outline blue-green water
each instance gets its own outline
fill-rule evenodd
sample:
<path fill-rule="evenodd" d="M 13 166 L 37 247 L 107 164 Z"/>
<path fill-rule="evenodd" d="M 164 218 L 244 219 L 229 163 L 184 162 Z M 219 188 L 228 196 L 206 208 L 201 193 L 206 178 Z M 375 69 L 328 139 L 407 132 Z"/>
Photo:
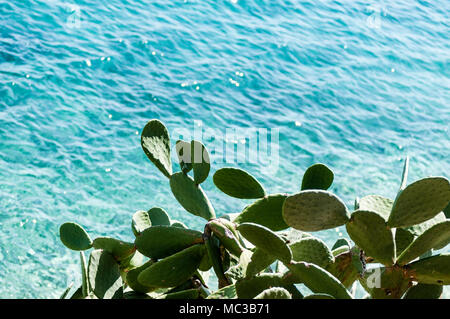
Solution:
<path fill-rule="evenodd" d="M 190 227 L 201 228 L 201 220 L 185 213 L 170 193 L 167 180 L 151 164 L 141 150 L 139 134 L 148 119 L 159 118 L 172 129 L 183 127 L 193 130 L 193 120 L 202 121 L 204 127 L 220 129 L 233 126 L 244 128 L 279 128 L 280 166 L 277 172 L 268 172 L 263 165 L 243 165 L 262 181 L 268 192 L 294 192 L 298 190 L 304 168 L 315 162 L 324 162 L 333 168 L 336 176 L 332 189 L 351 206 L 355 197 L 373 193 L 393 197 L 399 185 L 403 156 L 412 156 L 410 181 L 428 175 L 449 175 L 450 167 L 450 40 L 450 1 L 268 1 L 264 0 L 206 1 L 195 0 L 179 1 L 110 0 L 44 1 L 0 1 L 0 298 L 57 297 L 70 281 L 79 278 L 78 255 L 59 244 L 58 225 L 69 220 L 82 224 L 94 236 L 112 234 L 131 241 L 130 216 L 136 210 L 160 206 Z M 210 177 L 204 187 L 219 214 L 240 211 L 248 202 L 233 200 L 215 190 Z M 319 232 L 319 236 L 330 243 L 346 230 Z"/>

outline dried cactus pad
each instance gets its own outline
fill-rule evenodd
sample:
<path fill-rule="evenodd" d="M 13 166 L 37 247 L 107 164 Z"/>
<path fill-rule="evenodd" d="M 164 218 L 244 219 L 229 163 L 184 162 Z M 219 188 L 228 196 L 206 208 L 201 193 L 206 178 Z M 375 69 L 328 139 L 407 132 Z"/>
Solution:
<path fill-rule="evenodd" d="M 377 212 L 381 216 L 386 220 L 388 220 L 394 201 L 391 199 L 387 198 L 377 195 L 369 195 L 360 199 L 359 204 L 359 210 L 364 210 Z"/>
<path fill-rule="evenodd" d="M 287 265 L 290 271 L 285 275 L 286 280 L 296 283 L 302 283 L 310 289 L 314 293 L 323 293 L 328 294 L 337 299 L 352 299 L 351 295 L 343 285 L 329 272 L 316 265 L 304 262 L 292 262 L 291 264 Z"/>
<path fill-rule="evenodd" d="M 433 226 L 427 230 L 421 235 L 414 240 L 403 252 L 398 258 L 397 263 L 401 265 L 404 265 L 425 253 L 431 249 L 436 249 L 436 247 L 445 247 L 450 241 L 450 219 Z"/>
<path fill-rule="evenodd" d="M 228 195 L 232 197 L 244 199 L 252 199 L 261 198 L 265 196 L 265 192 L 263 188 L 259 182 L 251 175 L 245 171 L 240 169 L 228 167 L 217 170 L 213 176 L 213 181 L 216 186 L 223 192 Z"/>
<path fill-rule="evenodd" d="M 88 268 L 88 272 L 89 284 L 95 296 L 101 299 L 108 299 L 121 298 L 123 294 L 123 282 L 120 273 L 119 266 L 111 254 L 103 250 L 93 250 L 90 256 Z"/>
<path fill-rule="evenodd" d="M 334 179 L 334 175 L 332 171 L 324 164 L 319 163 L 311 166 L 307 169 L 303 177 L 302 182 L 301 190 L 313 189 L 317 189 L 326 190 L 330 187 Z"/>
<path fill-rule="evenodd" d="M 157 259 L 163 258 L 169 256 L 196 244 L 202 243 L 202 233 L 198 231 L 178 227 L 166 226 L 154 226 L 145 230 L 140 236 L 136 238 L 135 243 L 137 250 L 144 255 L 150 258 Z"/>
<path fill-rule="evenodd" d="M 256 299 L 292 299 L 291 295 L 290 294 L 286 289 L 279 287 L 274 287 L 265 290 L 253 298 Z"/>
<path fill-rule="evenodd" d="M 165 288 L 178 286 L 190 278 L 195 272 L 199 266 L 205 252 L 205 248 L 204 245 L 195 245 L 166 258 L 160 260 L 144 270 L 138 275 L 138 282 L 145 286 Z"/>
<path fill-rule="evenodd" d="M 102 249 L 113 255 L 116 261 L 120 261 L 124 260 L 133 255 L 136 250 L 134 244 L 122 241 L 114 238 L 106 237 L 97 237 L 93 242 L 93 247 L 96 249 Z"/>
<path fill-rule="evenodd" d="M 389 227 L 405 227 L 415 225 L 423 222 L 435 216 L 443 210 L 448 204 L 450 200 L 450 183 L 445 177 L 429 177 L 417 181 L 409 185 L 402 191 L 398 195 L 394 203 L 388 222 Z"/>
<path fill-rule="evenodd" d="M 71 222 L 67 222 L 60 226 L 60 238 L 63 244 L 70 249 L 78 251 L 86 250 L 92 247 L 92 240 L 84 229 L 80 225 Z"/>
<path fill-rule="evenodd" d="M 282 194 L 274 194 L 257 200 L 252 204 L 244 208 L 241 214 L 239 214 L 234 221 L 236 223 L 250 222 L 262 225 L 274 231 L 284 230 L 289 227 L 285 222 L 282 216 L 282 210 L 284 202 L 287 196 Z"/>
<path fill-rule="evenodd" d="M 141 145 L 145 153 L 150 160 L 166 177 L 170 177 L 172 173 L 172 166 L 170 154 L 170 138 L 167 129 L 161 121 L 154 119 L 148 122 L 144 128 L 141 137 Z"/>
<path fill-rule="evenodd" d="M 318 231 L 337 227 L 346 223 L 349 219 L 349 213 L 344 203 L 336 196 L 329 192 L 321 190 L 305 190 L 286 198 L 283 208 L 283 217 L 287 225 L 296 229 L 306 231 Z"/>
<path fill-rule="evenodd" d="M 317 265 L 323 268 L 327 267 L 329 264 L 334 262 L 334 258 L 331 252 L 323 241 L 317 238 L 306 238 L 299 241 L 293 243 L 289 246 L 291 249 L 294 262 L 295 261 L 302 261 L 312 263 Z"/>
<path fill-rule="evenodd" d="M 450 254 L 440 254 L 442 255 L 437 255 L 427 258 L 421 259 L 405 266 L 408 272 L 412 279 L 420 283 L 430 284 L 449 285 L 450 283 Z"/>
<path fill-rule="evenodd" d="M 356 244 L 358 246 L 365 251 L 366 255 L 373 257 L 382 264 L 390 266 L 395 263 L 395 252 L 394 237 L 392 232 L 388 227 L 385 220 L 380 215 L 375 212 L 358 210 L 353 213 L 350 220 L 345 226 L 350 237 Z"/>
<path fill-rule="evenodd" d="M 172 175 L 170 179 L 170 185 L 172 192 L 177 200 L 183 207 L 187 211 L 194 215 L 202 217 L 207 220 L 215 218 L 215 214 L 214 209 L 211 204 L 209 200 L 203 191 L 201 187 L 194 182 L 190 177 L 181 172 L 179 172 Z"/>
<path fill-rule="evenodd" d="M 140 210 L 133 214 L 132 219 L 132 230 L 135 236 L 139 236 L 145 229 L 151 227 L 152 225 L 148 212 Z"/>
<path fill-rule="evenodd" d="M 257 247 L 261 249 L 267 253 L 279 259 L 284 262 L 289 262 L 292 258 L 292 252 L 283 239 L 269 229 L 263 226 L 257 224 L 251 223 L 241 223 L 237 228 L 244 238 Z"/>

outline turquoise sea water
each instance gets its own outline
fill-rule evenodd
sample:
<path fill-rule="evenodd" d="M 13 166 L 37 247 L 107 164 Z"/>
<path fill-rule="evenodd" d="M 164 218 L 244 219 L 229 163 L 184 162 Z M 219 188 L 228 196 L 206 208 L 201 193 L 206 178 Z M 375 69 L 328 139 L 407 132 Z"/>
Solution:
<path fill-rule="evenodd" d="M 79 278 L 78 256 L 59 243 L 58 226 L 65 221 L 75 221 L 83 225 L 93 236 L 117 234 L 120 239 L 131 240 L 130 217 L 135 210 L 159 206 L 191 227 L 201 229 L 201 220 L 186 213 L 171 195 L 167 181 L 146 158 L 140 147 L 140 131 L 150 118 L 162 119 L 171 130 L 183 127 L 193 130 L 195 120 L 202 121 L 203 127 L 224 130 L 228 127 L 279 129 L 280 168 L 275 172 L 268 172 L 264 165 L 246 164 L 242 165 L 261 180 L 268 192 L 296 192 L 305 168 L 315 162 L 324 162 L 335 170 L 335 182 L 332 188 L 351 207 L 355 197 L 373 193 L 393 197 L 399 186 L 403 157 L 411 155 L 410 181 L 429 175 L 449 176 L 450 166 L 450 22 L 450 1 L 289 1 L 273 0 L 201 1 L 87 0 L 67 1 L 50 0 L 44 1 L 0 1 L 0 298 L 57 297 L 68 283 Z M 240 211 L 248 202 L 231 199 L 215 190 L 210 177 L 204 186 L 218 214 Z M 316 234 L 330 244 L 346 231 L 342 228 Z M 211 173 L 224 165 L 214 165 Z"/>

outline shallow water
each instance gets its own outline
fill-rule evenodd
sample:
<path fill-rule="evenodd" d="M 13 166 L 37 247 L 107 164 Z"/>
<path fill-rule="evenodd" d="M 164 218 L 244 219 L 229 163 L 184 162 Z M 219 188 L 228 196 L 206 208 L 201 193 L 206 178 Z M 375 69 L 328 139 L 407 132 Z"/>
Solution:
<path fill-rule="evenodd" d="M 0 1 L 0 298 L 57 297 L 70 281 L 78 280 L 78 256 L 59 243 L 58 226 L 65 221 L 77 221 L 94 236 L 115 234 L 122 239 L 131 240 L 130 217 L 135 210 L 159 206 L 191 227 L 201 229 L 201 220 L 186 213 L 171 195 L 167 181 L 146 158 L 140 147 L 140 131 L 150 118 L 159 118 L 172 130 L 184 127 L 194 131 L 194 120 L 202 121 L 203 128 L 212 128 L 224 132 L 226 127 L 279 129 L 279 167 L 276 172 L 268 170 L 266 165 L 244 163 L 244 167 L 261 180 L 268 193 L 298 191 L 305 168 L 315 162 L 324 162 L 335 170 L 335 182 L 332 188 L 351 207 L 355 197 L 373 193 L 393 197 L 398 188 L 404 156 L 411 155 L 410 181 L 429 175 L 450 175 L 450 137 L 450 49 L 448 16 L 450 9 L 449 1 L 398 1 L 394 2 L 241 0 L 234 1 L 118 1 Z M 217 191 L 209 177 L 204 187 L 219 214 L 240 211 L 248 202 L 231 199 Z M 346 231 L 342 228 L 317 234 L 330 244 Z M 215 164 L 211 173 L 226 164 Z"/>

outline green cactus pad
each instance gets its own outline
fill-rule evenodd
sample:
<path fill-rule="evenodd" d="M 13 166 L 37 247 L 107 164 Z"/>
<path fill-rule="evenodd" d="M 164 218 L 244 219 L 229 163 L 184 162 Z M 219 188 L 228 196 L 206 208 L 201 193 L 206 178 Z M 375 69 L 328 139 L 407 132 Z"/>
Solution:
<path fill-rule="evenodd" d="M 279 287 L 275 287 L 264 290 L 261 293 L 254 297 L 254 299 L 292 299 L 291 295 L 290 294 L 286 289 Z"/>
<path fill-rule="evenodd" d="M 176 143 L 176 151 L 178 158 L 180 167 L 182 171 L 186 174 L 191 170 L 192 170 L 191 151 L 191 144 L 187 142 L 182 140 L 178 140 Z"/>
<path fill-rule="evenodd" d="M 409 287 L 410 283 L 409 279 L 403 268 L 396 266 L 392 267 L 380 267 L 369 269 L 365 272 L 363 277 L 358 280 L 366 291 L 370 294 L 372 299 L 400 299 Z"/>
<path fill-rule="evenodd" d="M 310 294 L 312 295 L 305 296 L 304 299 L 335 299 L 334 297 L 328 294 Z"/>
<path fill-rule="evenodd" d="M 172 166 L 170 154 L 170 139 L 168 131 L 164 124 L 157 119 L 153 119 L 148 122 L 144 128 L 141 135 L 141 145 L 144 152 L 150 160 L 166 177 L 170 178 L 172 171 Z"/>
<path fill-rule="evenodd" d="M 256 275 L 268 267 L 277 260 L 276 259 L 276 258 L 270 254 L 259 248 L 255 248 L 251 257 L 251 259 L 247 267 L 246 276 L 247 277 L 251 277 Z"/>
<path fill-rule="evenodd" d="M 106 251 L 102 250 L 93 250 L 90 256 L 88 268 L 88 272 L 89 284 L 95 296 L 101 299 L 110 299 L 121 298 L 123 294 L 123 283 L 118 264 L 114 258 L 113 255 Z"/>
<path fill-rule="evenodd" d="M 404 299 L 439 299 L 442 294 L 443 290 L 443 286 L 441 285 L 427 284 L 422 284 L 420 283 L 408 289 L 403 298 Z"/>
<path fill-rule="evenodd" d="M 450 200 L 450 183 L 445 177 L 429 177 L 417 181 L 409 185 L 403 190 L 399 192 L 395 201 L 387 224 L 391 227 L 405 227 L 415 225 L 423 222 L 434 217 L 446 207 Z"/>
<path fill-rule="evenodd" d="M 302 180 L 301 190 L 316 189 L 327 190 L 331 185 L 334 179 L 334 175 L 332 171 L 324 164 L 319 163 L 311 166 L 306 170 Z"/>
<path fill-rule="evenodd" d="M 411 244 L 415 237 L 411 232 L 402 228 L 397 228 L 395 232 L 395 239 L 396 255 L 399 256 L 404 250 L 407 247 Z"/>
<path fill-rule="evenodd" d="M 450 220 L 450 201 L 449 204 L 445 207 L 447 208 L 444 208 L 443 212 L 448 220 L 449 218 Z"/>
<path fill-rule="evenodd" d="M 212 268 L 212 263 L 209 257 L 209 254 L 204 254 L 204 255 L 198 268 L 200 269 L 198 270 L 205 272 Z"/>
<path fill-rule="evenodd" d="M 265 192 L 263 188 L 259 182 L 251 175 L 243 170 L 235 168 L 228 167 L 217 170 L 213 176 L 213 181 L 216 186 L 223 192 L 228 195 L 232 197 L 244 199 L 252 199 L 261 198 L 265 196 Z"/>
<path fill-rule="evenodd" d="M 174 287 L 179 285 L 191 277 L 195 272 L 200 264 L 205 252 L 205 248 L 204 245 L 194 245 L 169 257 L 167 257 L 157 262 L 141 272 L 138 276 L 138 282 L 145 286 L 151 286 L 165 288 Z"/>
<path fill-rule="evenodd" d="M 236 286 L 233 284 L 222 288 L 209 295 L 206 299 L 237 299 Z"/>
<path fill-rule="evenodd" d="M 334 250 L 341 247 L 345 246 L 349 248 L 349 249 L 351 248 L 351 244 L 350 241 L 345 238 L 339 238 L 334 244 L 332 247 L 332 250 Z"/>
<path fill-rule="evenodd" d="M 394 237 L 392 232 L 388 227 L 384 219 L 378 214 L 374 212 L 357 210 L 353 213 L 350 220 L 346 225 L 347 232 L 352 240 L 365 251 L 366 255 L 375 258 L 379 263 L 389 266 L 395 263 L 395 250 Z"/>
<path fill-rule="evenodd" d="M 405 266 L 411 278 L 415 281 L 422 283 L 429 284 L 450 285 L 450 254 L 441 254 L 430 257 L 418 260 Z"/>
<path fill-rule="evenodd" d="M 160 226 L 164 225 L 168 226 L 171 225 L 171 221 L 169 216 L 167 212 L 163 209 L 159 207 L 153 207 L 147 211 L 148 215 L 150 219 L 152 227 L 153 226 Z"/>
<path fill-rule="evenodd" d="M 434 217 L 422 223 L 413 226 L 402 228 L 409 232 L 414 236 L 419 236 L 425 232 L 427 230 L 433 226 L 446 220 L 445 214 L 441 212 Z"/>
<path fill-rule="evenodd" d="M 303 262 L 291 262 L 290 264 L 286 265 L 290 271 L 283 277 L 290 282 L 295 283 L 302 283 L 310 289 L 314 293 L 323 293 L 328 294 L 337 299 L 350 299 L 352 298 L 347 289 L 343 286 L 339 280 L 330 273 L 317 265 Z"/>
<path fill-rule="evenodd" d="M 84 229 L 80 225 L 70 222 L 68 222 L 61 225 L 59 230 L 60 234 L 60 239 L 63 244 L 70 249 L 78 251 L 86 250 L 92 247 L 92 240 Z"/>
<path fill-rule="evenodd" d="M 163 258 L 172 255 L 189 247 L 203 242 L 202 233 L 198 231 L 176 227 L 166 226 L 154 226 L 145 230 L 140 236 L 136 238 L 135 243 L 137 250 L 145 256 L 155 259 Z"/>
<path fill-rule="evenodd" d="M 337 227 L 346 223 L 349 219 L 349 213 L 344 203 L 336 196 L 330 192 L 319 190 L 306 190 L 286 198 L 283 208 L 283 217 L 287 225 L 299 230 L 308 231 L 318 231 Z"/>
<path fill-rule="evenodd" d="M 292 259 L 295 261 L 303 261 L 315 264 L 323 268 L 327 267 L 330 263 L 334 262 L 334 258 L 331 252 L 323 241 L 317 238 L 306 238 L 289 245 L 292 252 Z"/>
<path fill-rule="evenodd" d="M 69 285 L 63 292 L 60 296 L 59 299 L 66 299 L 66 297 L 67 297 L 69 293 L 72 288 L 73 284 L 73 282 L 69 284 Z"/>
<path fill-rule="evenodd" d="M 238 281 L 235 284 L 238 298 L 243 299 L 252 299 L 265 290 L 274 287 L 281 287 L 287 290 L 291 294 L 294 299 L 301 299 L 304 297 L 302 295 L 292 283 L 286 282 L 283 278 L 283 274 L 275 274 L 263 273 L 263 274 L 250 278 Z"/>
<path fill-rule="evenodd" d="M 184 223 L 180 221 L 175 220 L 173 221 L 172 222 L 170 226 L 175 227 L 181 228 L 188 229 L 188 228 Z"/>
<path fill-rule="evenodd" d="M 251 261 L 251 258 L 253 253 L 249 250 L 243 250 L 239 257 L 239 262 L 235 265 L 231 266 L 225 273 L 227 277 L 235 280 L 239 280 L 245 278 L 247 273 L 248 266 Z"/>
<path fill-rule="evenodd" d="M 394 201 L 391 199 L 387 198 L 377 195 L 369 195 L 360 199 L 359 204 L 359 210 L 372 211 L 377 213 L 387 221 L 391 212 Z"/>
<path fill-rule="evenodd" d="M 235 235 L 235 232 L 233 232 L 223 223 L 228 222 L 220 218 L 218 219 L 214 219 L 208 222 L 208 226 L 215 235 L 219 239 L 222 244 L 228 251 L 236 256 L 240 256 L 243 250 L 243 249 L 239 243 L 238 239 Z"/>
<path fill-rule="evenodd" d="M 206 180 L 209 174 L 210 170 L 210 158 L 207 150 L 205 146 L 201 142 L 195 141 L 191 141 L 191 161 L 193 169 L 194 180 L 196 184 L 200 184 Z"/>
<path fill-rule="evenodd" d="M 140 210 L 133 214 L 132 221 L 132 230 L 135 236 L 139 236 L 145 229 L 151 227 L 152 225 L 148 212 Z"/>
<path fill-rule="evenodd" d="M 288 226 L 285 222 L 282 215 L 282 210 L 284 202 L 287 196 L 282 194 L 274 194 L 257 200 L 252 204 L 246 207 L 238 217 L 233 221 L 236 223 L 240 223 L 249 222 L 259 224 L 264 226 L 274 231 L 279 231 L 288 228 Z"/>
<path fill-rule="evenodd" d="M 284 262 L 289 262 L 292 258 L 292 252 L 283 239 L 269 229 L 263 226 L 257 224 L 251 223 L 241 223 L 237 228 L 244 238 L 254 245 L 259 248 Z"/>
<path fill-rule="evenodd" d="M 334 262 L 328 265 L 325 269 L 338 279 L 347 289 L 360 277 L 359 269 L 363 267 L 360 260 L 359 265 L 355 265 L 355 259 L 352 251 L 347 251 L 344 252 L 335 256 Z"/>
<path fill-rule="evenodd" d="M 80 262 L 82 278 L 81 279 L 82 285 L 81 283 L 82 293 L 83 297 L 85 297 L 89 294 L 91 290 L 89 284 L 87 266 L 85 256 L 83 251 L 80 251 Z"/>
<path fill-rule="evenodd" d="M 120 261 L 124 260 L 133 255 L 136 249 L 133 243 L 126 242 L 116 239 L 108 237 L 97 237 L 93 242 L 93 247 L 96 249 L 102 249 L 112 254 L 116 261 Z"/>
<path fill-rule="evenodd" d="M 158 299 L 173 299 L 177 300 L 181 299 L 185 300 L 194 299 L 199 299 L 201 294 L 200 295 L 200 290 L 197 288 L 193 288 L 187 290 L 171 293 L 165 294 L 159 297 Z"/>
<path fill-rule="evenodd" d="M 142 293 L 146 293 L 156 289 L 156 287 L 146 286 L 142 285 L 137 279 L 140 273 L 155 263 L 153 260 L 149 260 L 144 264 L 127 272 L 126 277 L 126 281 L 129 287 L 135 291 L 138 292 Z"/>
<path fill-rule="evenodd" d="M 437 224 L 433 226 L 427 230 L 421 235 L 414 240 L 402 253 L 398 258 L 397 263 L 400 265 L 404 265 L 418 257 L 422 255 L 431 249 L 436 249 L 436 247 L 445 247 L 450 241 L 450 219 L 441 223 Z"/>
<path fill-rule="evenodd" d="M 195 184 L 194 180 L 188 176 L 181 172 L 179 172 L 172 175 L 170 179 L 170 185 L 172 192 L 177 200 L 183 207 L 187 211 L 194 215 L 199 216 L 207 220 L 215 218 L 215 214 L 214 209 L 206 195 L 200 186 Z"/>

